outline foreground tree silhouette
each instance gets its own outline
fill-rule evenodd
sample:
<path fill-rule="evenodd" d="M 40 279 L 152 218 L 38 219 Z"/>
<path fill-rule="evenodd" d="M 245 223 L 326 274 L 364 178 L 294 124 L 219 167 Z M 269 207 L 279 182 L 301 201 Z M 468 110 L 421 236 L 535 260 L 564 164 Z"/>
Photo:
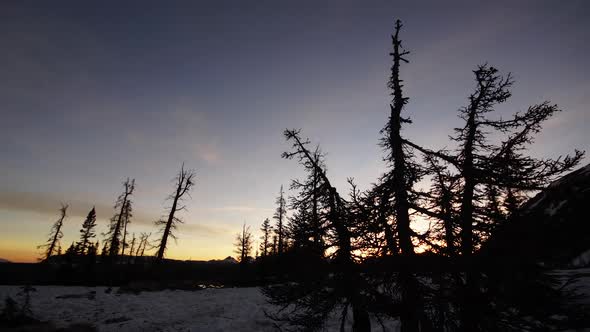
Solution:
<path fill-rule="evenodd" d="M 293 215 L 289 220 L 289 236 L 293 241 L 294 249 L 309 249 L 312 253 L 318 257 L 324 257 L 324 240 L 325 234 L 324 229 L 324 222 L 321 211 L 324 207 L 319 199 L 318 190 L 319 190 L 320 180 L 317 170 L 314 169 L 310 171 L 305 180 L 293 180 L 291 184 L 290 189 L 298 191 L 297 195 L 290 198 L 290 208 L 294 211 Z M 322 153 L 317 146 L 312 155 L 316 164 L 326 172 Z"/>
<path fill-rule="evenodd" d="M 385 136 L 382 141 L 382 145 L 387 153 L 386 158 L 390 171 L 383 176 L 383 183 L 389 190 L 385 189 L 388 198 L 393 193 L 393 209 L 398 238 L 398 243 L 402 258 L 408 261 L 413 259 L 415 253 L 410 224 L 410 193 L 414 183 L 419 179 L 420 170 L 418 165 L 411 160 L 412 156 L 410 148 L 402 137 L 401 133 L 403 124 L 412 122 L 407 118 L 402 117 L 402 112 L 409 99 L 403 95 L 403 86 L 400 77 L 400 63 L 409 61 L 404 57 L 410 52 L 404 50 L 399 35 L 402 25 L 398 19 L 395 24 L 395 31 L 392 37 L 393 51 L 390 55 L 394 58 L 388 87 L 392 90 L 393 99 L 390 105 L 390 113 L 388 122 L 382 131 Z M 418 331 L 420 312 L 419 303 L 421 297 L 415 276 L 408 270 L 402 269 L 399 274 L 399 285 L 401 289 L 401 311 L 400 316 L 402 332 Z M 386 197 L 382 203 L 386 205 L 390 202 Z"/>
<path fill-rule="evenodd" d="M 385 160 L 389 169 L 369 192 L 362 193 L 353 185 L 349 201 L 344 200 L 330 183 L 323 168 L 306 146 L 310 141 L 300 139 L 298 130 L 285 130 L 285 137 L 293 143 L 292 151 L 282 154 L 287 158 L 297 157 L 308 173 L 317 172 L 320 180 L 316 188 L 304 182 L 301 193 L 317 193 L 320 204 L 319 214 L 323 217 L 327 252 L 332 252 L 325 266 L 300 274 L 290 270 L 289 283 L 265 287 L 263 291 L 271 303 L 281 306 L 279 314 L 269 314 L 272 318 L 309 330 L 320 329 L 328 314 L 342 307 L 341 326 L 343 331 L 348 308 L 352 307 L 354 331 L 370 331 L 369 311 L 377 316 L 383 314 L 400 319 L 402 331 L 447 331 L 534 330 L 540 327 L 568 327 L 553 317 L 558 313 L 567 313 L 561 302 L 564 298 L 554 279 L 535 262 L 515 254 L 519 258 L 494 256 L 494 249 L 480 250 L 497 235 L 499 227 L 509 225 L 521 213 L 519 205 L 530 192 L 542 189 L 557 176 L 577 165 L 583 155 L 582 151 L 556 159 L 536 159 L 526 155 L 527 146 L 541 129 L 541 124 L 560 109 L 548 102 L 533 106 L 507 120 L 490 118 L 487 114 L 510 96 L 511 77 L 501 77 L 495 68 L 484 65 L 475 70 L 476 90 L 470 95 L 468 106 L 459 110 L 465 125 L 455 130 L 456 151 L 435 151 L 420 146 L 401 136 L 402 125 L 411 122 L 401 114 L 408 100 L 403 94 L 399 72 L 401 62 L 407 62 L 399 37 L 401 23 L 397 20 L 393 40 L 393 64 L 389 84 L 393 97 L 390 115 L 381 144 L 387 153 Z M 305 240 L 312 234 L 309 222 L 312 213 L 297 209 L 294 220 L 297 231 L 294 240 Z M 430 218 L 435 226 L 423 234 L 416 233 L 410 226 L 411 216 L 417 214 Z M 430 180 L 431 192 L 421 192 L 416 184 L 421 179 Z M 416 255 L 415 244 L 430 248 L 426 255 Z M 414 159 L 419 152 L 425 161 L 419 164 Z"/>
<path fill-rule="evenodd" d="M 182 204 L 188 195 L 190 198 L 190 191 L 194 184 L 195 171 L 184 169 L 184 163 L 175 179 L 175 191 L 167 198 L 172 201 L 172 203 L 166 220 L 161 219 L 155 222 L 156 226 L 161 226 L 162 237 L 157 247 L 158 249 L 156 256 L 156 260 L 160 262 L 163 260 L 169 237 L 176 239 L 174 232 L 178 224 L 184 222 L 176 216 L 178 212 L 186 209 L 186 206 Z"/>
<path fill-rule="evenodd" d="M 53 255 L 61 252 L 61 246 L 60 241 L 63 236 L 63 234 L 61 230 L 65 219 L 67 217 L 67 213 L 68 205 L 62 203 L 60 210 L 60 216 L 57 221 L 53 224 L 46 244 L 38 246 L 38 249 L 45 249 L 41 260 L 46 261 Z"/>
<path fill-rule="evenodd" d="M 118 197 L 114 207 L 116 211 L 115 215 L 111 218 L 109 228 L 106 234 L 107 238 L 105 242 L 105 246 L 108 246 L 108 256 L 113 257 L 117 256 L 121 247 L 121 238 L 124 225 L 126 225 L 132 216 L 132 204 L 131 197 L 135 188 L 135 180 L 127 178 L 127 180 L 123 183 L 124 191 Z"/>
<path fill-rule="evenodd" d="M 96 237 L 94 230 L 96 223 L 96 214 L 94 206 L 88 214 L 80 230 L 80 239 L 78 243 L 77 242 L 78 253 L 83 255 L 86 254 L 91 247 L 93 248 L 93 243 L 90 241 Z"/>
<path fill-rule="evenodd" d="M 245 222 L 243 225 L 242 232 L 237 234 L 236 237 L 235 247 L 236 247 L 235 251 L 238 256 L 237 257 L 238 261 L 242 264 L 246 264 L 251 254 L 253 241 L 249 226 L 247 228 Z"/>
<path fill-rule="evenodd" d="M 347 203 L 332 185 L 321 167 L 306 146 L 309 142 L 300 138 L 299 131 L 295 130 L 286 130 L 284 134 L 287 140 L 292 142 L 292 151 L 283 153 L 283 157 L 290 159 L 296 157 L 301 165 L 309 172 L 316 172 L 320 179 L 318 186 L 318 197 L 328 207 L 324 210 L 327 227 L 330 231 L 330 246 L 334 248 L 332 259 L 334 265 L 333 269 L 329 271 L 323 268 L 316 269 L 305 275 L 300 275 L 296 283 L 279 286 L 270 286 L 263 289 L 264 294 L 268 297 L 270 302 L 283 308 L 284 314 L 269 314 L 273 319 L 312 330 L 320 328 L 329 314 L 338 308 L 342 308 L 341 325 L 343 330 L 349 308 L 352 309 L 353 331 L 370 331 L 370 323 L 364 282 L 355 264 L 352 252 L 352 235 L 349 226 L 349 214 Z"/>
<path fill-rule="evenodd" d="M 499 195 L 499 190 L 506 189 L 510 192 L 514 190 L 538 190 L 546 186 L 551 179 L 575 166 L 583 156 L 582 152 L 576 151 L 574 156 L 567 156 L 562 160 L 536 159 L 523 155 L 527 144 L 532 143 L 532 135 L 541 131 L 541 124 L 559 110 L 555 105 L 544 103 L 530 107 L 522 114 L 517 114 L 510 120 L 491 120 L 485 115 L 494 110 L 494 106 L 507 100 L 511 94 L 508 89 L 512 84 L 511 76 L 501 77 L 495 68 L 484 65 L 474 71 L 477 86 L 474 93 L 469 96 L 469 106 L 460 110 L 460 116 L 465 122 L 465 127 L 456 129 L 457 135 L 453 138 L 461 144 L 461 148 L 453 158 L 463 181 L 461 196 L 460 221 L 461 254 L 469 260 L 478 245 L 485 240 L 503 218 L 499 217 L 496 207 L 483 212 L 480 207 L 485 206 L 486 198 L 485 192 L 487 187 L 487 208 L 496 203 L 494 197 Z M 464 298 L 461 317 L 464 330 L 475 330 L 479 328 L 481 309 L 476 307 L 480 284 L 480 275 L 469 269 L 466 275 Z M 496 146 L 490 144 L 487 137 L 490 130 L 509 133 L 508 137 Z"/>
<path fill-rule="evenodd" d="M 486 330 L 492 317 L 514 309 L 501 307 L 496 304 L 495 310 L 489 307 L 490 295 L 482 295 L 483 281 L 497 278 L 493 287 L 508 288 L 512 281 L 505 276 L 501 278 L 491 273 L 483 273 L 477 251 L 486 240 L 494 235 L 496 229 L 505 223 L 518 212 L 518 203 L 526 192 L 542 189 L 555 177 L 577 165 L 584 153 L 575 150 L 574 155 L 556 159 L 537 159 L 524 155 L 528 144 L 533 143 L 533 135 L 540 132 L 542 123 L 560 110 L 547 102 L 529 107 L 524 113 L 518 113 L 508 120 L 492 119 L 487 115 L 499 104 L 507 100 L 511 94 L 509 89 L 513 82 L 510 75 L 501 76 L 496 68 L 483 64 L 474 71 L 476 84 L 475 90 L 469 97 L 468 106 L 459 110 L 460 116 L 465 122 L 464 127 L 455 129 L 456 135 L 452 138 L 460 144 L 455 154 L 448 151 L 431 151 L 409 143 L 425 154 L 428 160 L 438 159 L 455 169 L 456 174 L 443 170 L 442 166 L 432 162 L 439 189 L 430 193 L 440 210 L 432 212 L 420 207 L 414 207 L 419 211 L 438 218 L 445 224 L 447 248 L 454 248 L 453 231 L 455 222 L 459 228 L 460 245 L 458 249 L 464 265 L 464 279 L 456 278 L 459 286 L 460 328 L 464 331 Z M 537 292 L 552 293 L 549 280 L 543 272 L 522 263 L 517 272 L 528 274 L 530 284 L 536 279 L 539 285 Z M 527 325 L 522 315 L 513 314 L 506 324 Z M 503 138 L 499 143 L 493 144 L 490 138 L 492 133 Z M 458 212 L 452 212 L 454 204 L 459 205 Z M 505 270 L 505 266 L 498 266 L 495 271 Z M 446 204 L 446 209 L 440 209 Z"/>

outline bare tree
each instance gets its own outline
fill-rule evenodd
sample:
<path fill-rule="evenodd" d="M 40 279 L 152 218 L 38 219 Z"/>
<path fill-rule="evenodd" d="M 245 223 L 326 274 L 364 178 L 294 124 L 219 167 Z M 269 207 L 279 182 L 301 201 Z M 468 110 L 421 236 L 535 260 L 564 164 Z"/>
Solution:
<path fill-rule="evenodd" d="M 248 257 L 251 255 L 253 239 L 252 241 L 252 235 L 250 231 L 250 226 L 246 227 L 245 222 L 243 225 L 242 232 L 237 234 L 236 237 L 235 247 L 236 247 L 235 251 L 237 255 L 238 261 L 242 264 L 246 264 L 248 261 Z"/>
<path fill-rule="evenodd" d="M 122 242 L 121 243 L 121 256 L 125 256 L 125 250 L 128 244 L 127 241 L 127 235 L 128 233 L 127 228 L 129 223 L 131 223 L 131 206 L 129 202 L 129 209 L 128 213 L 125 214 L 125 217 L 123 221 Z"/>
<path fill-rule="evenodd" d="M 276 221 L 275 229 L 278 239 L 278 255 L 282 254 L 284 250 L 285 240 L 285 227 L 284 223 L 286 216 L 286 201 L 284 197 L 283 187 L 281 184 L 279 196 L 276 199 L 277 207 L 273 217 Z"/>
<path fill-rule="evenodd" d="M 407 145 L 402 138 L 401 132 L 403 124 L 411 123 L 409 119 L 403 117 L 401 113 L 409 99 L 403 96 L 403 86 L 400 77 L 400 63 L 408 61 L 404 56 L 410 53 L 403 49 L 399 34 L 402 27 L 401 21 L 397 20 L 395 24 L 395 31 L 392 37 L 393 51 L 390 55 L 394 58 L 388 87 L 392 90 L 393 99 L 390 105 L 390 113 L 389 120 L 382 132 L 386 134 L 381 143 L 387 153 L 386 160 L 391 169 L 384 177 L 384 181 L 390 189 L 389 193 L 393 194 L 393 209 L 398 237 L 398 241 L 402 257 L 409 259 L 414 256 L 414 245 L 412 241 L 412 230 L 410 226 L 410 199 L 409 194 L 413 185 L 417 181 L 418 173 L 416 164 L 411 161 L 412 155 Z M 419 331 L 419 321 L 420 313 L 417 280 L 410 271 L 402 269 L 399 274 L 399 283 L 401 290 L 402 309 L 400 319 L 402 332 Z"/>
<path fill-rule="evenodd" d="M 139 243 L 136 250 L 135 255 L 137 257 L 143 257 L 145 253 L 145 251 L 149 243 L 149 238 L 151 235 L 151 233 L 141 233 L 139 240 Z"/>
<path fill-rule="evenodd" d="M 46 244 L 38 246 L 38 249 L 44 249 L 43 257 L 40 259 L 43 261 L 47 261 L 51 256 L 60 251 L 61 247 L 60 240 L 63 236 L 63 234 L 61 230 L 65 219 L 67 216 L 67 210 L 69 206 L 66 204 L 62 203 L 60 210 L 60 216 L 58 220 L 53 224 Z"/>
<path fill-rule="evenodd" d="M 176 237 L 173 231 L 177 228 L 177 224 L 184 222 L 176 216 L 177 212 L 187 209 L 183 202 L 188 195 L 190 198 L 190 191 L 194 184 L 195 171 L 184 169 L 184 164 L 182 164 L 181 169 L 175 179 L 175 191 L 167 198 L 172 201 L 172 203 L 166 220 L 161 219 L 155 222 L 156 226 L 161 226 L 162 237 L 158 247 L 158 251 L 156 255 L 156 261 L 162 261 L 167 247 L 167 242 L 169 237 L 176 239 Z"/>
<path fill-rule="evenodd" d="M 131 262 L 133 258 L 135 250 L 136 241 L 136 237 L 134 232 L 132 235 L 132 239 L 130 247 L 129 255 L 129 259 L 128 262 Z"/>
<path fill-rule="evenodd" d="M 123 193 L 120 194 L 116 202 L 114 207 L 117 212 L 111 219 L 108 232 L 104 235 L 107 235 L 107 239 L 109 252 L 108 251 L 109 256 L 113 257 L 118 255 L 121 244 L 121 239 L 123 228 L 129 221 L 132 215 L 131 198 L 135 188 L 135 180 L 127 178 L 127 180 L 123 183 L 124 189 Z"/>

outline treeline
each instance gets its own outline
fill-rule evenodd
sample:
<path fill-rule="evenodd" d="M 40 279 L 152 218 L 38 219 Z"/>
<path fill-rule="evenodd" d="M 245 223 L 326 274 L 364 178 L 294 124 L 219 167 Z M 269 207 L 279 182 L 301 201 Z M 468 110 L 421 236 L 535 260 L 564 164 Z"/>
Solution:
<path fill-rule="evenodd" d="M 167 199 L 172 204 L 166 212 L 166 218 L 155 220 L 154 225 L 158 228 L 159 239 L 151 240 L 152 233 L 141 233 L 137 236 L 129 230 L 133 215 L 133 197 L 135 189 L 135 179 L 128 179 L 123 182 L 123 191 L 117 198 L 114 205 L 114 214 L 110 219 L 107 232 L 101 234 L 103 238 L 103 243 L 101 248 L 96 232 L 96 211 L 94 206 L 89 212 L 82 224 L 80 230 L 79 240 L 72 242 L 66 250 L 62 249 L 63 228 L 69 206 L 63 203 L 59 210 L 60 214 L 58 219 L 52 226 L 45 244 L 37 247 L 43 251 L 39 261 L 48 263 L 54 260 L 65 261 L 69 263 L 73 260 L 94 264 L 99 256 L 101 263 L 120 263 L 145 262 L 152 261 L 156 263 L 161 262 L 165 256 L 169 238 L 176 239 L 175 232 L 179 224 L 183 222 L 179 215 L 180 211 L 186 210 L 184 203 L 195 183 L 195 171 L 185 168 L 183 164 L 174 181 L 174 189 Z M 147 256 L 151 250 L 155 250 L 155 254 L 149 259 L 139 259 Z"/>

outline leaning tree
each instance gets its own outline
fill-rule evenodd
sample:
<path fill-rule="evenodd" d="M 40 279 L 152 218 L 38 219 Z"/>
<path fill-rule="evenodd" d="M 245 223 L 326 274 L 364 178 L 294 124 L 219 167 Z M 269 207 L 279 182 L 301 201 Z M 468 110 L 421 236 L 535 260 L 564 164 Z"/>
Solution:
<path fill-rule="evenodd" d="M 47 261 L 53 254 L 60 253 L 61 248 L 60 241 L 63 236 L 62 228 L 64 221 L 67 216 L 67 210 L 69 206 L 62 203 L 59 210 L 60 216 L 56 222 L 52 225 L 50 233 L 48 238 L 46 244 L 38 246 L 38 249 L 43 249 L 43 257 L 39 260 L 43 261 Z"/>
<path fill-rule="evenodd" d="M 162 237 L 157 248 L 156 260 L 160 263 L 163 259 L 167 247 L 169 237 L 176 239 L 176 236 L 174 232 L 177 228 L 177 225 L 184 222 L 176 215 L 181 211 L 186 210 L 186 205 L 183 204 L 187 197 L 190 197 L 190 191 L 194 185 L 195 171 L 184 168 L 184 164 L 182 164 L 181 168 L 174 181 L 175 187 L 174 191 L 168 198 L 172 203 L 169 209 L 167 218 L 158 220 L 154 223 L 161 228 Z"/>

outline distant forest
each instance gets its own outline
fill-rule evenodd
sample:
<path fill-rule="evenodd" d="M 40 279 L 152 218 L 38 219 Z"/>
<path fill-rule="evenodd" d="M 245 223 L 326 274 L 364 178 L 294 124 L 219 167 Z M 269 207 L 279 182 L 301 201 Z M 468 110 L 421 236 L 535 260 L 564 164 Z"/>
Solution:
<path fill-rule="evenodd" d="M 402 130 L 412 124 L 409 98 L 404 94 L 403 65 L 410 61 L 410 53 L 401 42 L 402 23 L 397 20 L 391 37 L 390 106 L 384 109 L 384 121 L 379 142 L 386 167 L 368 190 L 360 191 L 351 177 L 348 192 L 338 192 L 332 181 L 325 152 L 304 135 L 302 129 L 286 129 L 283 136 L 292 146 L 281 155 L 299 164 L 306 174 L 303 178 L 293 179 L 288 188 L 295 195 L 289 196 L 279 183 L 274 214 L 261 222 L 259 239 L 245 223 L 235 236 L 236 263 L 231 260 L 198 266 L 165 259 L 171 241 L 182 229 L 181 214 L 192 190 L 198 190 L 196 172 L 182 165 L 167 200 L 170 204 L 164 218 L 155 222 L 158 232 L 134 234 L 132 228 L 135 181 L 127 178 L 116 201 L 108 229 L 99 242 L 96 232 L 96 213 L 93 207 L 81 225 L 79 240 L 65 248 L 61 242 L 68 205 L 64 204 L 41 249 L 40 265 L 54 269 L 58 282 L 83 284 L 132 285 L 146 279 L 168 284 L 182 280 L 207 280 L 225 285 L 258 286 L 277 310 L 266 314 L 279 325 L 296 330 L 319 330 L 330 315 L 340 315 L 343 331 L 347 320 L 352 318 L 352 331 L 367 331 L 380 328 L 370 323 L 387 319 L 399 319 L 402 331 L 467 331 L 554 330 L 578 327 L 589 322 L 582 308 L 571 305 L 571 294 L 559 287 L 550 267 L 517 252 L 498 253 L 494 240 L 522 216 L 524 203 L 550 183 L 578 166 L 585 153 L 577 150 L 555 159 L 531 157 L 527 152 L 545 122 L 562 110 L 549 101 L 534 105 L 508 118 L 495 117 L 494 108 L 510 99 L 513 77 L 488 64 L 481 64 L 473 69 L 473 87 L 456 113 L 463 123 L 449 134 L 448 149 L 436 149 L 418 144 Z M 428 228 L 422 232 L 411 226 L 417 221 L 428 222 Z M 528 232 L 519 233 L 524 242 Z"/>

